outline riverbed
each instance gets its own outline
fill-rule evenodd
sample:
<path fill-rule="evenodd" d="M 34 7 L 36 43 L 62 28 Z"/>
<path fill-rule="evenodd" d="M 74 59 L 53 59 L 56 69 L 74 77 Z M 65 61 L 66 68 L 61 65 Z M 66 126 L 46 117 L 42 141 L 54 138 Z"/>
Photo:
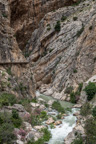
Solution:
<path fill-rule="evenodd" d="M 69 108 L 71 109 L 71 111 L 67 111 L 67 116 L 64 117 L 64 119 L 60 119 L 61 122 L 62 120 L 62 124 L 61 124 L 57 126 L 54 127 L 56 128 L 51 128 L 51 127 L 47 125 L 50 132 L 51 132 L 52 136 L 53 137 L 49 140 L 48 144 L 64 144 L 64 140 L 67 135 L 71 132 L 72 132 L 73 129 L 76 125 L 76 120 L 77 120 L 76 116 L 72 115 L 78 111 L 79 110 L 75 108 L 71 108 L 73 107 L 73 104 L 71 103 L 59 100 L 58 100 L 64 109 Z M 39 97 L 43 99 L 47 102 L 51 100 L 57 100 L 49 96 L 41 95 L 41 93 Z M 54 112 L 54 111 L 53 109 L 51 112 L 48 112 L 48 115 L 52 115 L 50 114 Z M 59 113 L 55 111 L 55 116 Z"/>

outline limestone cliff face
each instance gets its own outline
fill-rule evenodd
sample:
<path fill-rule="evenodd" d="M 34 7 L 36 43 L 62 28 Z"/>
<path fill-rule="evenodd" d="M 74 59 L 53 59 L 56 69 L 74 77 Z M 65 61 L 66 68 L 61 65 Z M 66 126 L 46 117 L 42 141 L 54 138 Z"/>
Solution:
<path fill-rule="evenodd" d="M 22 53 L 18 46 L 16 39 L 15 34 L 13 30 L 10 26 L 10 8 L 7 1 L 6 0 L 4 1 L 0 1 L 0 63 L 17 63 L 22 62 L 20 63 L 24 62 L 22 63 L 26 62 L 26 60 L 22 54 Z"/>
<path fill-rule="evenodd" d="M 24 49 L 24 48 L 31 35 L 35 28 L 36 29 L 38 26 L 38 24 L 42 18 L 43 18 L 45 14 L 51 11 L 56 11 L 57 9 L 67 5 L 71 5 L 73 2 L 73 0 L 9 0 L 11 7 L 11 24 L 15 31 L 17 39 L 19 46 L 23 51 Z"/>
<path fill-rule="evenodd" d="M 0 9 L 1 7 L 0 16 L 0 60 L 1 64 L 7 64 L 4 66 L 0 66 L 7 72 L 7 68 L 11 67 L 12 74 L 14 75 L 15 85 L 12 85 L 11 90 L 14 89 L 17 94 L 26 97 L 30 96 L 35 95 L 36 88 L 46 95 L 50 95 L 59 99 L 65 100 L 69 100 L 69 96 L 65 95 L 65 89 L 72 85 L 75 91 L 79 83 L 84 82 L 96 73 L 96 42 L 95 38 L 96 32 L 96 26 L 95 22 L 96 16 L 95 12 L 96 6 L 96 2 L 94 1 L 88 0 L 80 2 L 79 0 L 61 0 L 48 0 L 12 0 L 0 0 Z M 57 21 L 60 21 L 61 28 L 59 32 L 56 32 L 54 28 L 56 25 Z M 24 88 L 24 92 L 22 94 L 22 90 L 16 92 L 18 85 L 20 89 Z M 25 50 L 25 55 L 27 58 L 24 57 L 20 49 Z M 77 2 L 75 1 L 79 1 L 77 5 L 72 5 Z M 13 84 L 13 79 L 10 83 Z"/>
<path fill-rule="evenodd" d="M 86 81 L 89 78 L 96 73 L 96 42 L 95 38 L 96 32 L 96 27 L 95 22 L 96 16 L 95 11 L 96 7 L 96 3 L 89 0 L 81 3 L 77 6 L 74 7 L 72 6 L 60 9 L 55 12 L 51 12 L 46 15 L 42 20 L 39 25 L 39 28 L 34 31 L 31 38 L 25 48 L 31 52 L 30 59 L 30 67 L 33 67 L 33 71 L 37 85 L 37 88 L 41 89 L 41 92 L 46 93 L 44 94 L 55 96 L 53 97 L 69 100 L 69 96 L 68 98 L 64 93 L 66 87 L 73 86 L 75 90 L 76 89 L 79 83 Z M 59 20 L 61 24 L 61 28 L 60 32 L 56 32 L 54 29 L 55 25 L 58 20 Z M 66 17 L 66 20 L 62 22 L 62 17 Z"/>
<path fill-rule="evenodd" d="M 23 55 L 21 50 L 19 49 L 18 44 L 16 40 L 16 37 L 13 28 L 11 28 L 10 19 L 10 8 L 9 4 L 7 0 L 0 0 L 0 93 L 6 91 L 14 94 L 19 97 L 34 97 L 35 95 L 35 88 L 34 79 L 32 75 L 32 72 L 26 72 L 28 66 L 28 62 L 24 56 Z"/>

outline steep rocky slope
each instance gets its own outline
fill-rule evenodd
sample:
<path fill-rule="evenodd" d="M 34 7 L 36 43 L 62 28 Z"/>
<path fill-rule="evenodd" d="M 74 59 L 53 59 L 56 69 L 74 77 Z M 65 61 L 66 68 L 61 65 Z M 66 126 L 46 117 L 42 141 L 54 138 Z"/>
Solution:
<path fill-rule="evenodd" d="M 4 0 L 6 1 L 1 0 L 0 3 L 0 86 L 1 90 L 0 93 L 3 91 L 7 91 L 13 93 L 15 93 L 19 98 L 19 96 L 23 97 L 25 95 L 32 97 L 33 96 L 34 98 L 35 94 L 35 87 L 33 83 L 33 77 L 31 72 L 26 72 L 28 66 L 28 62 L 24 56 L 23 55 L 21 50 L 19 49 L 18 44 L 16 40 L 16 37 L 13 29 L 11 28 L 10 19 L 11 14 L 10 13 L 10 7 L 8 1 Z M 23 87 L 21 89 L 25 87 L 26 87 L 26 90 L 23 91 L 25 91 L 23 95 L 19 87 Z M 25 81 L 25 84 L 22 83 Z M 27 78 L 30 77 L 30 79 Z M 17 91 L 16 89 L 17 87 Z"/>
<path fill-rule="evenodd" d="M 59 9 L 55 12 L 51 12 L 46 15 L 45 16 L 41 21 L 39 25 L 39 28 L 34 31 L 31 38 L 26 46 L 28 53 L 31 53 L 29 58 L 30 60 L 30 66 L 33 70 L 34 76 L 37 84 L 37 88 L 41 88 L 41 92 L 45 92 L 45 94 L 50 95 L 57 98 L 66 99 L 66 95 L 64 93 L 65 89 L 70 86 L 73 86 L 75 90 L 78 86 L 78 84 L 85 81 L 93 75 L 96 71 L 95 67 L 96 67 L 95 59 L 96 55 L 95 40 L 95 20 L 96 16 L 95 11 L 96 5 L 94 1 L 87 1 L 82 2 L 77 6 L 72 6 L 64 8 Z M 58 20 L 61 24 L 61 28 L 60 32 L 56 32 L 54 28 Z M 68 96 L 67 99 L 69 99 Z"/>

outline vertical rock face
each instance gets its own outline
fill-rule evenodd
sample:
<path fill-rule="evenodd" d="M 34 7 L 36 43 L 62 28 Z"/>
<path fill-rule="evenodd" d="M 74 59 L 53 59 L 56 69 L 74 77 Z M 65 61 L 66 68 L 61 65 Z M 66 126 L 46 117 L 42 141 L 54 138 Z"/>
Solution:
<path fill-rule="evenodd" d="M 38 24 L 42 18 L 43 18 L 45 14 L 51 11 L 55 11 L 57 9 L 67 5 L 71 5 L 73 2 L 72 0 L 9 0 L 11 7 L 11 24 L 15 31 L 17 39 L 19 46 L 22 50 L 24 50 L 24 46 L 25 46 L 27 42 L 35 28 L 39 27 L 38 26 Z"/>
<path fill-rule="evenodd" d="M 31 38 L 25 48 L 31 52 L 30 59 L 30 67 L 33 67 L 33 71 L 37 85 L 41 90 L 42 92 L 47 91 L 46 94 L 49 94 L 51 89 L 51 94 L 55 97 L 57 98 L 66 99 L 66 95 L 64 93 L 65 89 L 70 86 L 73 86 L 75 90 L 76 89 L 79 83 L 86 81 L 89 78 L 95 73 L 96 73 L 96 63 L 95 56 L 96 58 L 96 54 L 95 33 L 96 35 L 95 28 L 96 30 L 95 21 L 96 17 L 95 13 L 96 3 L 89 0 L 90 1 L 85 1 L 74 7 L 73 6 L 65 8 L 60 9 L 55 12 L 51 12 L 46 15 L 42 20 L 39 25 L 39 28 L 34 31 Z M 57 33 L 54 28 L 58 20 L 59 22 L 60 20 L 61 30 Z"/>
<path fill-rule="evenodd" d="M 2 64 L 7 63 L 26 62 L 26 60 L 22 54 L 21 50 L 19 48 L 15 37 L 13 29 L 10 26 L 10 9 L 7 1 L 6 0 L 4 1 L 0 1 L 0 62 L 1 64 L 4 63 Z"/>
<path fill-rule="evenodd" d="M 28 62 L 23 55 L 21 50 L 19 49 L 18 44 L 16 40 L 16 37 L 13 28 L 11 28 L 10 21 L 10 8 L 9 4 L 7 0 L 0 0 L 0 90 L 1 90 L 0 92 L 5 91 L 12 93 L 13 93 L 19 97 L 21 96 L 22 97 L 26 96 L 29 97 L 34 97 L 35 95 L 35 87 L 34 80 L 32 74 L 32 72 L 26 72 L 26 70 L 28 67 Z M 29 77 L 31 78 L 28 78 Z"/>

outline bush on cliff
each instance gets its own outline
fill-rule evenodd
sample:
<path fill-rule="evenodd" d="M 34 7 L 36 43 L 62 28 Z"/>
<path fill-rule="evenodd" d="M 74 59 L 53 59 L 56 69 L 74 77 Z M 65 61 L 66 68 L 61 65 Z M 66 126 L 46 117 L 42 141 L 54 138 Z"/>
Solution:
<path fill-rule="evenodd" d="M 4 93 L 0 95 L 0 106 L 2 107 L 3 106 L 7 106 L 15 104 L 17 100 L 16 99 L 15 95 L 7 93 Z"/>
<path fill-rule="evenodd" d="M 0 144 L 13 144 L 15 139 L 16 139 L 15 135 L 14 134 L 14 126 L 10 118 L 11 116 L 11 114 L 4 112 L 5 113 L 0 113 Z"/>
<path fill-rule="evenodd" d="M 55 31 L 59 32 L 61 29 L 60 21 L 57 21 L 56 25 L 55 26 Z"/>
<path fill-rule="evenodd" d="M 96 93 L 96 84 L 92 82 L 88 82 L 90 83 L 84 88 L 86 89 L 84 89 L 87 95 L 87 97 L 88 101 L 92 100 Z"/>

